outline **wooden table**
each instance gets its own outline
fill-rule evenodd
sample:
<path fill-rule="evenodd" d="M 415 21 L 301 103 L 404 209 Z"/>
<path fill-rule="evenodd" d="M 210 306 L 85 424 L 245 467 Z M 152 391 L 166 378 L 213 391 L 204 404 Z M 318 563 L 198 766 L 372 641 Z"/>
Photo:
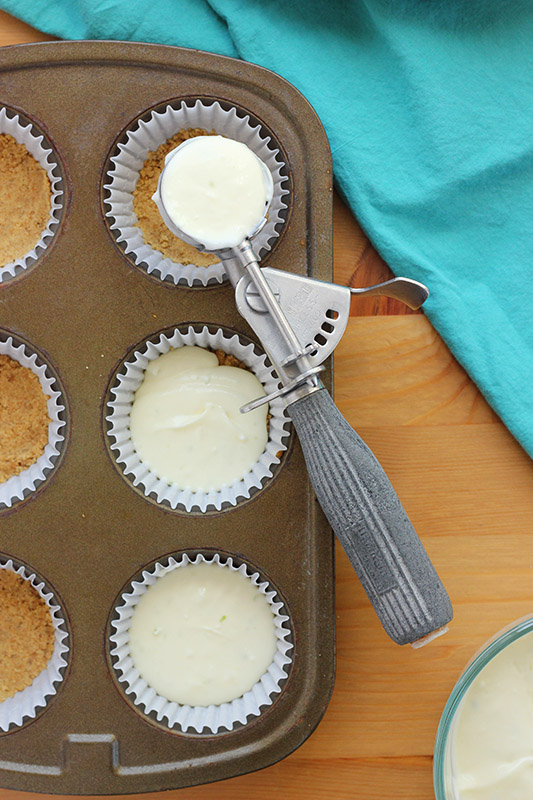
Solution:
<path fill-rule="evenodd" d="M 284 761 L 265 770 L 219 783 L 165 794 L 178 800 L 301 800 L 344 800 L 432 800 L 432 745 L 442 708 L 463 666 L 486 639 L 509 622 L 533 611 L 533 465 L 499 420 L 422 314 L 406 313 L 403 307 L 385 299 L 354 300 L 349 327 L 336 353 L 336 399 L 341 410 L 374 451 L 390 477 L 451 596 L 456 615 L 448 634 L 419 651 L 395 646 L 384 633 L 340 547 L 337 551 L 337 680 L 330 706 L 319 728 L 302 747 Z M 334 198 L 335 272 L 336 281 L 365 286 L 391 274 L 339 198 Z M 0 45 L 51 39 L 0 11 Z M 0 789 L 0 800 L 23 800 L 34 795 Z"/>

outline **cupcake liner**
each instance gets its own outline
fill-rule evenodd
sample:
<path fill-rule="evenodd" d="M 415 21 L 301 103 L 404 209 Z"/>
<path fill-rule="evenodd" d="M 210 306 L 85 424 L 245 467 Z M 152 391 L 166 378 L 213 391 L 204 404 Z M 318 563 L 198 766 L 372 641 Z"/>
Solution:
<path fill-rule="evenodd" d="M 65 434 L 60 431 L 67 423 L 60 417 L 65 408 L 60 391 L 56 388 L 57 384 L 56 378 L 49 372 L 45 363 L 37 363 L 42 359 L 23 344 L 16 344 L 11 336 L 0 335 L 0 354 L 7 355 L 25 367 L 29 368 L 38 378 L 44 394 L 48 396 L 47 406 L 50 422 L 48 428 L 48 440 L 43 453 L 31 466 L 0 484 L 0 510 L 4 507 L 11 507 L 16 500 L 21 500 L 36 489 L 46 478 L 55 465 L 65 439 Z"/>
<path fill-rule="evenodd" d="M 143 708 L 146 714 L 155 713 L 158 721 L 165 721 L 169 728 L 179 727 L 183 732 L 192 729 L 199 734 L 206 729 L 211 733 L 216 733 L 222 729 L 231 730 L 239 723 L 245 725 L 248 719 L 261 714 L 261 709 L 272 704 L 275 695 L 282 691 L 281 682 L 288 676 L 288 666 L 293 660 L 287 653 L 294 645 L 287 639 L 292 631 L 286 625 L 289 617 L 282 613 L 283 603 L 276 601 L 276 592 L 270 588 L 268 582 L 261 582 L 259 573 L 248 570 L 245 564 L 235 566 L 231 557 L 222 557 L 218 554 L 208 559 L 199 553 L 194 559 L 185 554 L 177 560 L 170 556 L 167 566 L 158 562 L 151 569 L 142 571 L 142 580 L 131 582 L 131 590 L 122 594 L 120 603 L 115 609 L 116 618 L 110 624 L 116 631 L 110 635 L 110 640 L 114 647 L 109 651 L 114 658 L 114 667 L 119 681 L 125 684 L 125 692 L 132 697 L 134 703 Z M 277 650 L 271 665 L 251 690 L 235 700 L 218 705 L 202 706 L 179 705 L 159 695 L 138 672 L 130 655 L 129 642 L 129 626 L 136 604 L 149 587 L 165 574 L 175 569 L 200 563 L 215 563 L 220 567 L 237 571 L 250 580 L 266 598 L 272 609 L 277 640 Z"/>
<path fill-rule="evenodd" d="M 249 498 L 254 491 L 262 488 L 264 481 L 273 476 L 273 467 L 281 461 L 276 454 L 287 449 L 284 439 L 290 434 L 287 429 L 289 421 L 282 400 L 278 398 L 270 402 L 269 436 L 265 451 L 247 474 L 229 486 L 216 491 L 207 492 L 184 490 L 161 479 L 142 462 L 136 452 L 131 437 L 129 423 L 130 412 L 135 393 L 143 381 L 145 370 L 149 362 L 172 349 L 186 345 L 193 345 L 214 350 L 220 349 L 235 356 L 252 370 L 264 387 L 266 395 L 278 389 L 278 381 L 271 368 L 267 364 L 265 355 L 257 355 L 253 343 L 244 345 L 237 334 L 228 337 L 220 328 L 211 333 L 207 326 L 196 331 L 192 325 L 184 332 L 177 328 L 169 335 L 162 333 L 156 341 L 149 341 L 136 351 L 122 366 L 117 376 L 118 384 L 110 389 L 115 399 L 107 403 L 112 412 L 106 418 L 110 425 L 108 435 L 115 442 L 109 445 L 115 456 L 117 463 L 123 465 L 123 472 L 134 486 L 141 485 L 146 496 L 155 495 L 158 502 L 166 504 L 174 509 L 179 506 L 188 511 L 198 508 L 202 513 L 212 507 L 218 510 L 228 506 L 235 506 L 240 499 Z"/>
<path fill-rule="evenodd" d="M 22 566 L 16 568 L 12 560 L 5 560 L 0 560 L 0 569 L 6 569 L 16 573 L 29 582 L 46 603 L 50 611 L 55 632 L 55 642 L 52 656 L 46 668 L 36 676 L 31 685 L 20 691 L 0 703 L 0 730 L 7 731 L 12 726 L 20 726 L 26 718 L 34 718 L 38 710 L 48 704 L 50 697 L 56 694 L 58 690 L 58 685 L 64 678 L 64 669 L 67 665 L 66 655 L 70 649 L 65 641 L 68 636 L 62 610 L 56 601 L 52 592 L 48 590 L 44 582 L 33 573 Z"/>
<path fill-rule="evenodd" d="M 152 111 L 147 121 L 141 120 L 127 133 L 126 141 L 118 145 L 119 153 L 110 159 L 113 165 L 107 175 L 110 181 L 103 186 L 108 195 L 104 202 L 110 207 L 105 216 L 111 220 L 110 229 L 117 232 L 117 242 L 124 244 L 124 251 L 139 265 L 162 279 L 189 286 L 221 283 L 227 278 L 222 263 L 201 267 L 176 263 L 145 243 L 141 229 L 136 227 L 137 219 L 133 207 L 133 194 L 138 178 L 149 152 L 153 151 L 182 129 L 202 128 L 245 143 L 265 164 L 272 174 L 274 190 L 265 225 L 253 238 L 254 250 L 259 257 L 267 252 L 278 235 L 277 226 L 284 222 L 283 211 L 287 208 L 284 198 L 290 191 L 281 184 L 288 179 L 281 174 L 284 164 L 278 149 L 273 149 L 270 137 L 261 135 L 261 126 L 252 124 L 249 116 L 233 107 L 225 111 L 217 101 L 209 103 L 198 100 L 191 105 L 184 101 L 176 108 L 169 104 L 164 111 Z"/>
<path fill-rule="evenodd" d="M 61 178 L 53 173 L 58 166 L 51 148 L 45 148 L 43 135 L 36 132 L 34 126 L 29 122 L 25 124 L 16 113 L 10 118 L 5 107 L 0 107 L 0 134 L 7 134 L 11 136 L 20 144 L 24 144 L 28 151 L 48 174 L 51 190 L 51 203 L 50 216 L 47 224 L 34 248 L 23 256 L 10 263 L 0 267 L 0 283 L 23 272 L 41 255 L 48 245 L 56 230 L 60 220 L 60 213 L 63 207 L 61 183 Z"/>

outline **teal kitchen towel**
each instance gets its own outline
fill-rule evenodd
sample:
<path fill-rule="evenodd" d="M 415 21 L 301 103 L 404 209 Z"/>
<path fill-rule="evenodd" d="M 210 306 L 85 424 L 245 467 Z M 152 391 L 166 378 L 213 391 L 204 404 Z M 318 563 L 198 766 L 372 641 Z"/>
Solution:
<path fill-rule="evenodd" d="M 272 69 L 294 83 L 313 104 L 325 127 L 331 144 L 337 185 L 372 241 L 394 272 L 424 281 L 432 292 L 425 309 L 428 317 L 517 439 L 533 456 L 533 102 L 533 3 L 513 0 L 251 0 L 0 0 L 1 7 L 44 31 L 65 38 L 110 38 L 159 42 L 203 49 L 244 59 Z"/>

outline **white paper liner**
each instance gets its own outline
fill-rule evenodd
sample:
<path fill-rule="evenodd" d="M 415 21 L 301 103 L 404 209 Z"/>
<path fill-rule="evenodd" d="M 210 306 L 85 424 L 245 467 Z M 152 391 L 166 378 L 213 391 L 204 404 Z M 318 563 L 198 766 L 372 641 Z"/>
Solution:
<path fill-rule="evenodd" d="M 124 251 L 132 257 L 137 265 L 144 266 L 149 274 L 154 273 L 162 279 L 189 286 L 222 283 L 226 278 L 223 266 L 220 262 L 206 268 L 176 263 L 145 243 L 141 229 L 136 227 L 137 219 L 133 207 L 133 194 L 142 168 L 150 152 L 155 150 L 182 129 L 199 128 L 215 132 L 244 143 L 265 163 L 272 175 L 274 186 L 272 202 L 269 207 L 267 222 L 252 240 L 255 251 L 258 257 L 270 250 L 274 239 L 279 236 L 276 226 L 283 221 L 282 211 L 287 208 L 284 198 L 290 191 L 281 184 L 288 179 L 280 174 L 284 164 L 279 150 L 272 147 L 270 137 L 261 135 L 261 125 L 253 126 L 248 115 L 233 108 L 226 112 L 218 102 L 209 103 L 198 100 L 191 105 L 184 101 L 176 108 L 169 104 L 163 112 L 152 111 L 148 121 L 140 120 L 127 134 L 126 142 L 118 145 L 119 154 L 111 158 L 113 166 L 108 173 L 109 182 L 104 185 L 108 195 L 105 199 L 108 209 L 105 216 L 113 220 L 109 228 L 118 232 L 117 242 L 125 244 Z"/>
<path fill-rule="evenodd" d="M 25 367 L 29 368 L 39 379 L 43 392 L 48 397 L 47 406 L 50 421 L 48 427 L 48 440 L 43 453 L 31 466 L 0 484 L 0 510 L 4 507 L 11 507 L 15 500 L 21 500 L 38 486 L 48 475 L 54 466 L 65 438 L 61 430 L 67 423 L 59 417 L 65 409 L 56 380 L 47 369 L 46 363 L 40 365 L 36 362 L 42 359 L 22 343 L 17 345 L 10 336 L 0 333 L 0 354 L 7 355 Z"/>
<path fill-rule="evenodd" d="M 47 667 L 36 676 L 31 685 L 0 703 L 0 730 L 6 731 L 12 726 L 20 726 L 26 718 L 35 718 L 38 709 L 47 705 L 49 698 L 57 693 L 58 685 L 63 679 L 63 671 L 67 664 L 65 656 L 69 649 L 65 641 L 68 635 L 60 606 L 56 602 L 53 594 L 35 574 L 27 570 L 23 566 L 15 567 L 13 560 L 9 559 L 5 561 L 0 560 L 0 569 L 6 569 L 16 573 L 29 582 L 45 602 L 49 608 L 55 633 L 55 641 L 53 653 Z"/>
<path fill-rule="evenodd" d="M 165 721 L 170 728 L 177 727 L 184 731 L 192 729 L 199 733 L 206 729 L 215 734 L 222 729 L 230 730 L 238 723 L 245 724 L 249 718 L 260 715 L 262 708 L 272 704 L 273 696 L 282 691 L 281 681 L 287 677 L 288 667 L 292 659 L 287 653 L 294 645 L 287 639 L 291 632 L 287 624 L 289 617 L 282 613 L 283 603 L 276 601 L 276 592 L 270 588 L 268 582 L 261 582 L 257 572 L 248 571 L 246 565 L 235 566 L 231 557 L 222 557 L 218 554 L 207 560 L 201 553 L 192 559 L 185 553 L 179 560 L 170 557 L 166 566 L 159 562 L 151 569 L 142 572 L 142 581 L 132 581 L 131 591 L 123 593 L 121 597 L 122 603 L 114 609 L 119 618 L 112 621 L 111 625 L 116 631 L 109 637 L 114 646 L 110 653 L 116 659 L 114 666 L 120 681 L 126 684 L 125 693 L 133 695 L 135 704 L 143 707 L 147 714 L 155 710 L 158 721 Z M 266 598 L 274 615 L 274 622 L 277 641 L 277 650 L 271 665 L 252 689 L 233 701 L 207 707 L 183 705 L 168 700 L 157 693 L 140 674 L 133 662 L 129 646 L 129 626 L 136 605 L 141 595 L 163 575 L 175 569 L 201 563 L 215 563 L 220 567 L 237 571 L 250 580 Z"/>
<path fill-rule="evenodd" d="M 62 179 L 54 174 L 54 170 L 57 166 L 52 149 L 43 147 L 44 137 L 36 132 L 31 123 L 24 124 L 17 113 L 12 118 L 8 115 L 5 107 L 0 107 L 0 134 L 9 134 L 20 144 L 24 144 L 28 151 L 48 174 L 51 190 L 51 203 L 50 216 L 47 224 L 34 248 L 23 256 L 10 263 L 0 267 L 0 283 L 21 273 L 42 254 L 48 245 L 56 230 L 62 205 L 63 190 L 59 188 Z"/>
<path fill-rule="evenodd" d="M 125 362 L 117 376 L 118 384 L 110 391 L 116 398 L 108 403 L 111 413 L 105 418 L 110 424 L 109 436 L 115 441 L 110 446 L 116 455 L 116 461 L 124 466 L 123 471 L 125 476 L 130 476 L 134 486 L 141 485 L 146 496 L 155 495 L 159 503 L 167 503 L 174 509 L 179 506 L 188 511 L 198 509 L 203 512 L 212 507 L 218 510 L 227 505 L 235 506 L 240 499 L 250 497 L 254 490 L 260 489 L 267 478 L 272 477 L 274 466 L 281 461 L 276 454 L 287 449 L 284 439 L 289 435 L 288 426 L 289 420 L 280 397 L 269 403 L 269 436 L 265 451 L 249 472 L 243 478 L 220 490 L 207 492 L 186 490 L 162 480 L 141 461 L 134 448 L 130 432 L 129 421 L 131 408 L 135 393 L 143 381 L 145 370 L 149 362 L 172 349 L 186 345 L 197 346 L 214 350 L 220 349 L 235 356 L 252 370 L 264 387 L 266 394 L 275 391 L 279 385 L 271 367 L 266 364 L 266 355 L 256 355 L 253 343 L 243 344 L 238 335 L 228 336 L 219 328 L 212 334 L 206 325 L 199 331 L 190 325 L 185 333 L 176 328 L 171 335 L 161 334 L 157 341 L 147 343 Z"/>

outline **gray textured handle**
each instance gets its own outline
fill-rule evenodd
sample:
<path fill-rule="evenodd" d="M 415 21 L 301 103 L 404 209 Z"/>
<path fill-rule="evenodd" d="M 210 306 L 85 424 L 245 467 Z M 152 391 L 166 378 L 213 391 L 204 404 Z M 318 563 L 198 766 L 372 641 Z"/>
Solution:
<path fill-rule="evenodd" d="M 371 451 L 339 412 L 328 392 L 323 388 L 287 406 L 302 445 L 310 476 L 319 502 L 350 560 L 387 633 L 396 643 L 405 644 L 418 640 L 443 626 L 451 620 L 453 613 L 449 598 L 386 474 Z"/>

